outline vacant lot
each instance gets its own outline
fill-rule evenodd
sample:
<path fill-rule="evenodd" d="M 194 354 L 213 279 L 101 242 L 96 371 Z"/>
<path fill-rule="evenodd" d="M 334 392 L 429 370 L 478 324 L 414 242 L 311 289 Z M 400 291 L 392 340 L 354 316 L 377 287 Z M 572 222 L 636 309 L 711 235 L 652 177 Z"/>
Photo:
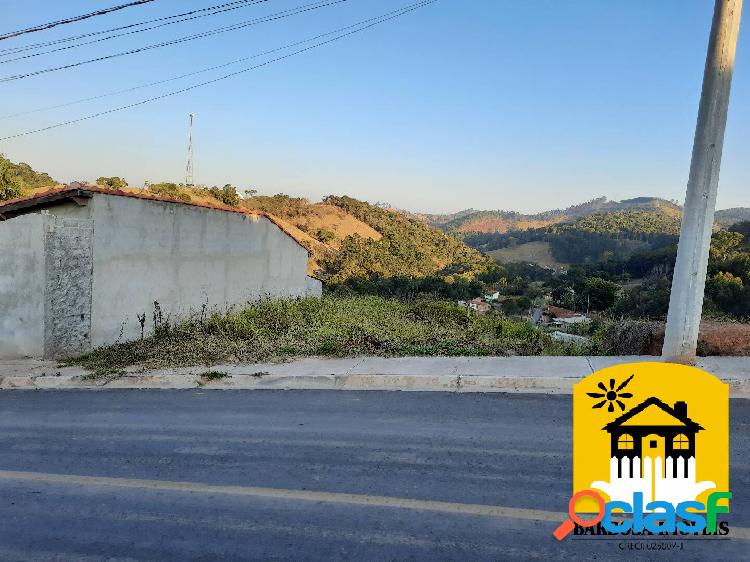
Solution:
<path fill-rule="evenodd" d="M 237 311 L 200 318 L 192 318 L 175 325 L 164 322 L 157 325 L 153 335 L 140 340 L 105 347 L 69 361 L 102 374 L 112 373 L 132 365 L 159 367 L 291 359 L 296 357 L 317 356 L 337 357 L 367 355 L 386 356 L 483 356 L 569 354 L 582 353 L 581 349 L 552 341 L 549 335 L 525 322 L 494 313 L 480 316 L 451 302 L 434 300 L 404 302 L 376 297 L 327 297 L 257 302 Z"/>

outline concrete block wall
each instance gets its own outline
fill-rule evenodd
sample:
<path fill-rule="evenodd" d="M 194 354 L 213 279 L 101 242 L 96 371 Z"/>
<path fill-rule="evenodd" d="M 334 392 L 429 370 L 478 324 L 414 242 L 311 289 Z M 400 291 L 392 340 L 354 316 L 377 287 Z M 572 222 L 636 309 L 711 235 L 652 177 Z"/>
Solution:
<path fill-rule="evenodd" d="M 49 216 L 45 236 L 46 272 L 45 277 L 44 353 L 46 358 L 57 358 L 79 354 L 91 349 L 92 276 L 93 268 L 93 219 L 75 219 Z"/>

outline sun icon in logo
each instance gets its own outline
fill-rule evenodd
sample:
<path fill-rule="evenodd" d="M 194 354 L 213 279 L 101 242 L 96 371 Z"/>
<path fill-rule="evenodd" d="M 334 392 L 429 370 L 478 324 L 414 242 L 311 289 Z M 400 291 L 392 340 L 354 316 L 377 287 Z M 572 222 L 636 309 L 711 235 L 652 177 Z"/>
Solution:
<path fill-rule="evenodd" d="M 613 412 L 615 402 L 620 407 L 621 411 L 625 411 L 625 405 L 622 401 L 622 399 L 632 398 L 632 393 L 628 392 L 619 392 L 627 386 L 629 382 L 634 378 L 633 374 L 615 388 L 616 380 L 613 378 L 609 380 L 609 391 L 604 383 L 600 381 L 597 385 L 604 393 L 594 392 L 588 392 L 587 395 L 598 400 L 604 398 L 592 406 L 593 409 L 602 408 L 605 404 L 609 404 L 607 408 L 608 412 Z"/>

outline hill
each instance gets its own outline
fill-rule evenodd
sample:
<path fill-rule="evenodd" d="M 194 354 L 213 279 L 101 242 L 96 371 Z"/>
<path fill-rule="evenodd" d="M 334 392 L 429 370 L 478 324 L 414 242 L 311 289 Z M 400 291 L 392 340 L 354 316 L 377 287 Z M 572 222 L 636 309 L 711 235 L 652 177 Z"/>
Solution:
<path fill-rule="evenodd" d="M 337 206 L 324 203 L 311 203 L 308 199 L 291 197 L 282 193 L 271 196 L 254 195 L 241 201 L 240 205 L 249 209 L 263 211 L 273 215 L 284 224 L 301 244 L 310 251 L 311 255 L 308 271 L 311 275 L 325 276 L 330 274 L 325 265 L 334 256 L 338 254 L 348 237 L 355 237 L 376 242 L 382 238 L 382 234 L 368 224 Z"/>
<path fill-rule="evenodd" d="M 474 274 L 486 270 L 489 260 L 457 239 L 406 214 L 372 205 L 347 196 L 328 196 L 323 203 L 337 207 L 370 226 L 381 235 L 381 239 L 365 238 L 357 235 L 345 238 L 338 253 L 325 261 L 325 270 L 333 282 L 342 281 L 352 277 L 393 276 L 416 277 L 438 276 L 449 278 L 457 277 L 473 278 Z"/>
<path fill-rule="evenodd" d="M 736 223 L 750 221 L 750 208 L 742 207 L 737 207 L 728 209 L 715 211 L 715 224 L 723 228 L 728 227 Z"/>
<path fill-rule="evenodd" d="M 664 210 L 624 210 L 596 214 L 583 217 L 572 222 L 550 228 L 549 231 L 554 233 L 571 232 L 585 232 L 615 234 L 636 237 L 641 235 L 660 234 L 665 234 L 674 236 L 679 235 L 680 223 L 680 215 Z"/>
<path fill-rule="evenodd" d="M 555 267 L 555 263 L 584 263 L 607 259 L 625 259 L 637 251 L 653 250 L 675 243 L 679 234 L 680 222 L 679 214 L 671 207 L 657 210 L 621 210 L 588 215 L 569 222 L 553 224 L 545 227 L 504 233 L 469 233 L 463 235 L 463 239 L 468 245 L 491 255 L 499 261 L 506 262 L 514 257 L 543 265 Z M 541 261 L 534 259 L 536 253 Z"/>
<path fill-rule="evenodd" d="M 282 221 L 311 253 L 310 270 L 334 284 L 354 279 L 437 276 L 446 279 L 456 276 L 471 279 L 477 273 L 486 270 L 491 261 L 448 234 L 402 213 L 345 196 L 329 196 L 319 203 L 312 203 L 306 199 L 277 194 L 273 196 L 254 195 L 239 202 L 241 206 L 270 213 Z"/>
<path fill-rule="evenodd" d="M 660 211 L 679 214 L 681 207 L 674 202 L 654 197 L 641 197 L 619 201 L 611 201 L 604 197 L 601 197 L 563 209 L 552 210 L 534 214 L 524 214 L 513 211 L 496 210 L 492 211 L 479 211 L 471 209 L 450 215 L 419 215 L 430 224 L 447 231 L 488 233 L 495 232 L 504 233 L 514 230 L 524 230 L 532 228 L 539 228 L 559 223 L 569 222 L 589 215 L 631 210 Z"/>

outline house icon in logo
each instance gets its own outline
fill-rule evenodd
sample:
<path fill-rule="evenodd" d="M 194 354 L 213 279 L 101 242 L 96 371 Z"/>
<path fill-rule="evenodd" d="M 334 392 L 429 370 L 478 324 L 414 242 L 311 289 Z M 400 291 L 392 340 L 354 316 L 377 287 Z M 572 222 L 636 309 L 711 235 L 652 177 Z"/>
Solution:
<path fill-rule="evenodd" d="M 635 492 L 640 492 L 646 504 L 654 500 L 666 501 L 675 505 L 683 501 L 693 501 L 701 493 L 717 485 L 711 480 L 696 481 L 696 434 L 706 429 L 688 417 L 686 401 L 676 401 L 672 407 L 656 397 L 652 396 L 606 425 L 601 429 L 609 433 L 610 473 L 609 481 L 598 480 L 591 483 L 591 487 L 605 492 L 612 501 L 628 501 Z"/>
<path fill-rule="evenodd" d="M 611 449 L 611 458 L 618 459 L 619 477 L 633 476 L 634 459 L 658 458 L 667 460 L 661 468 L 663 477 L 667 472 L 681 476 L 688 474 L 678 474 L 687 470 L 687 460 L 695 457 L 695 433 L 705 429 L 687 416 L 687 403 L 680 400 L 671 407 L 655 397 L 651 397 L 606 425 L 603 429 L 610 433 Z M 630 474 L 623 475 L 621 471 L 630 469 Z"/>

